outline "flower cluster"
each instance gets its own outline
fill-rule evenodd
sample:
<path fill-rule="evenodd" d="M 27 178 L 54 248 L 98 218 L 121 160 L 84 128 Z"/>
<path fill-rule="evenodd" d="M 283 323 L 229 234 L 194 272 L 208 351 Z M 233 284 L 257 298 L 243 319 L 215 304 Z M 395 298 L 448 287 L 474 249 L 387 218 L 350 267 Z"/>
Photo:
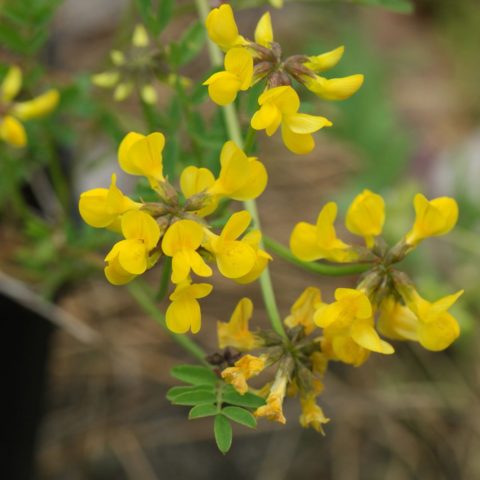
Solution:
<path fill-rule="evenodd" d="M 210 39 L 226 52 L 224 60 L 224 70 L 213 74 L 204 83 L 208 88 L 211 99 L 219 105 L 226 105 L 234 101 L 239 91 L 244 91 L 262 80 L 266 81 L 266 91 L 259 97 L 258 102 L 260 107 L 251 120 L 251 127 L 256 130 L 265 130 L 270 137 L 281 126 L 283 140 L 287 148 L 298 154 L 309 153 L 314 147 L 312 133 L 333 124 L 324 117 L 299 113 L 300 101 L 297 93 L 292 86 L 292 81 L 298 82 L 320 97 L 327 100 L 343 100 L 349 98 L 361 87 L 364 77 L 358 74 L 340 78 L 327 79 L 318 74 L 334 67 L 340 60 L 344 51 L 343 46 L 329 52 L 315 56 L 295 55 L 283 60 L 281 47 L 274 39 L 270 15 L 268 12 L 262 16 L 256 27 L 253 42 L 239 34 L 232 9 L 227 3 L 211 11 L 206 20 L 207 31 Z"/>
<path fill-rule="evenodd" d="M 167 62 L 168 52 L 166 48 L 160 49 L 153 45 L 144 26 L 138 23 L 135 28 L 132 36 L 130 49 L 125 52 L 118 50 L 111 50 L 110 55 L 112 66 L 107 70 L 92 76 L 92 83 L 99 87 L 114 89 L 113 95 L 115 100 L 120 102 L 128 98 L 136 88 L 142 100 L 148 104 L 156 104 L 158 96 L 154 85 L 157 78 L 171 86 L 178 80 L 187 85 L 190 81 L 183 77 L 179 78 L 171 72 Z"/>
<path fill-rule="evenodd" d="M 19 67 L 15 66 L 11 66 L 7 72 L 0 86 L 0 138 L 12 146 L 19 148 L 24 147 L 27 143 L 27 135 L 24 127 L 21 122 L 42 117 L 48 115 L 57 106 L 59 99 L 59 94 L 57 90 L 52 89 L 31 100 L 18 102 L 14 102 L 22 87 L 22 73 Z"/>
<path fill-rule="evenodd" d="M 180 177 L 180 192 L 164 177 L 162 152 L 165 144 L 165 136 L 158 132 L 145 135 L 130 131 L 121 142 L 118 153 L 119 166 L 128 174 L 145 177 L 158 197 L 158 202 L 137 202 L 124 195 L 116 184 L 116 176 L 112 175 L 110 188 L 96 188 L 82 193 L 79 203 L 80 214 L 86 223 L 97 228 L 107 228 L 122 235 L 123 239 L 116 243 L 106 257 L 105 275 L 112 285 L 123 285 L 155 266 L 162 259 L 169 258 L 171 262 L 171 281 L 175 286 L 166 315 L 167 326 L 176 333 L 199 332 L 201 317 L 198 300 L 211 292 L 212 286 L 205 283 L 193 283 L 192 274 L 204 278 L 212 276 L 213 272 L 208 263 L 216 263 L 218 269 L 223 276 L 242 284 L 254 281 L 262 272 L 271 258 L 261 247 L 261 233 L 256 229 L 248 231 L 252 219 L 248 211 L 240 211 L 231 216 L 218 234 L 212 231 L 204 217 L 214 212 L 222 198 L 237 200 L 254 199 L 262 193 L 267 183 L 267 173 L 262 163 L 254 157 L 249 157 L 232 141 L 225 142 L 220 155 L 221 170 L 217 179 L 209 169 L 190 166 L 184 169 Z"/>
<path fill-rule="evenodd" d="M 275 377 L 272 384 L 266 385 L 266 405 L 257 409 L 256 414 L 285 424 L 282 406 L 286 394 L 299 395 L 302 408 L 300 423 L 322 432 L 322 425 L 328 421 L 315 399 L 323 391 L 323 378 L 330 361 L 339 361 L 356 367 L 364 364 L 372 353 L 389 355 L 394 353 L 393 346 L 381 338 L 380 334 L 391 340 L 415 341 L 430 351 L 441 351 L 453 343 L 460 333 L 457 321 L 448 311 L 464 291 L 460 291 L 432 302 L 422 298 L 407 275 L 394 267 L 425 238 L 446 234 L 454 227 L 458 216 L 458 207 L 453 199 L 445 197 L 428 200 L 420 193 L 414 198 L 415 220 L 411 229 L 396 245 L 389 249 L 381 237 L 385 216 L 385 204 L 381 195 L 365 190 L 354 199 L 347 212 L 346 227 L 352 233 L 364 238 L 366 247 L 354 247 L 337 238 L 334 223 L 337 211 L 335 203 L 328 203 L 319 214 L 316 225 L 301 222 L 294 227 L 291 237 L 291 249 L 295 256 L 306 262 L 323 259 L 335 262 L 366 262 L 368 269 L 355 288 L 338 288 L 331 303 L 325 302 L 318 287 L 307 287 L 293 305 L 289 316 L 284 319 L 287 335 L 287 340 L 271 332 L 251 332 L 248 325 L 253 309 L 249 299 L 241 300 L 228 323 L 217 324 L 220 348 L 231 347 L 241 352 L 262 349 L 261 356 L 246 354 L 222 370 L 221 376 L 242 394 L 248 391 L 247 380 L 259 374 L 267 367 L 275 364 Z"/>

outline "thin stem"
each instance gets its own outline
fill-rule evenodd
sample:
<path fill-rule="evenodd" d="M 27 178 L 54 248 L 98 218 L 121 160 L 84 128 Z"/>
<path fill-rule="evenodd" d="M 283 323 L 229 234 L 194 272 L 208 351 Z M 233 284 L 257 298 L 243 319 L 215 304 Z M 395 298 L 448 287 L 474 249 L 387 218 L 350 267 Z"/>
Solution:
<path fill-rule="evenodd" d="M 160 301 L 166 296 L 170 282 L 170 277 L 172 270 L 172 257 L 164 256 L 164 262 L 162 274 L 160 281 L 159 289 L 156 296 L 156 301 Z"/>
<path fill-rule="evenodd" d="M 267 266 L 260 277 L 260 284 L 263 298 L 268 315 L 273 328 L 277 333 L 285 339 L 287 338 L 275 298 L 270 272 Z M 243 138 L 237 112 L 233 103 L 222 107 L 229 138 L 235 142 L 240 148 L 244 148 Z M 208 39 L 207 41 L 210 58 L 212 65 L 217 66 L 222 64 L 223 58 L 222 52 L 213 42 Z M 248 200 L 243 203 L 245 208 L 252 217 L 255 228 L 261 230 L 261 226 L 258 212 L 256 204 L 254 200 Z M 204 23 L 209 12 L 209 8 L 207 0 L 195 0 L 198 13 Z M 259 247 L 263 248 L 263 241 Z"/>
<path fill-rule="evenodd" d="M 197 344 L 185 335 L 174 334 L 167 328 L 164 315 L 163 315 L 154 302 L 153 297 L 149 292 L 149 287 L 138 279 L 136 281 L 128 285 L 128 290 L 132 297 L 136 300 L 140 307 L 160 325 L 183 349 L 192 355 L 192 356 L 206 365 L 209 365 L 205 358 L 206 358 L 206 352 Z"/>
<path fill-rule="evenodd" d="M 365 272 L 371 268 L 371 264 L 350 264 L 338 265 L 310 262 L 305 262 L 298 259 L 292 254 L 288 248 L 268 237 L 264 237 L 264 242 L 268 249 L 270 250 L 281 258 L 306 270 L 318 274 L 330 276 L 341 276 L 354 275 Z"/>
<path fill-rule="evenodd" d="M 255 143 L 255 139 L 256 131 L 250 126 L 247 133 L 246 138 L 245 136 L 244 149 L 245 153 L 249 154 L 251 153 Z"/>

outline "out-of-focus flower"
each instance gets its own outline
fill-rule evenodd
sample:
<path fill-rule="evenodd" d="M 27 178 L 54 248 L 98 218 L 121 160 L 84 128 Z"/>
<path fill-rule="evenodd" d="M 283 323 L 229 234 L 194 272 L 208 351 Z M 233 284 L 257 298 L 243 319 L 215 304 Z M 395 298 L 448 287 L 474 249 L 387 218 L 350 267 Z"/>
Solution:
<path fill-rule="evenodd" d="M 324 435 L 323 425 L 329 422 L 329 419 L 325 417 L 324 413 L 320 406 L 316 402 L 316 396 L 311 394 L 300 398 L 300 400 L 302 411 L 299 420 L 302 427 L 307 428 L 314 428 L 318 432 Z"/>

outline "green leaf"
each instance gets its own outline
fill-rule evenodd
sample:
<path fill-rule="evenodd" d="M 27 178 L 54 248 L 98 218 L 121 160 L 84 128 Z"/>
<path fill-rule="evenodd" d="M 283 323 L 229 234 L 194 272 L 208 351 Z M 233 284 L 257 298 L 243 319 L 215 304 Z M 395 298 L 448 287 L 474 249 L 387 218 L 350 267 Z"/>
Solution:
<path fill-rule="evenodd" d="M 214 434 L 218 449 L 224 454 L 228 452 L 231 446 L 232 442 L 232 429 L 231 425 L 225 416 L 221 415 L 216 415 L 214 423 Z"/>
<path fill-rule="evenodd" d="M 248 392 L 242 395 L 235 391 L 233 387 L 229 386 L 225 388 L 222 399 L 225 403 L 229 403 L 233 405 L 250 408 L 257 408 L 265 404 L 265 400 L 261 397 L 255 395 Z"/>
<path fill-rule="evenodd" d="M 213 371 L 206 367 L 193 365 L 179 365 L 171 368 L 170 374 L 174 377 L 186 383 L 189 383 L 195 385 L 214 385 L 218 380 L 218 378 Z"/>
<path fill-rule="evenodd" d="M 208 404 L 204 404 L 202 405 L 197 405 L 192 408 L 189 413 L 189 419 L 193 419 L 216 415 L 218 412 L 217 407 L 216 405 Z"/>
<path fill-rule="evenodd" d="M 178 405 L 190 405 L 211 404 L 215 403 L 216 399 L 216 395 L 212 392 L 204 391 L 190 391 L 177 396 L 173 399 L 172 403 Z"/>
<path fill-rule="evenodd" d="M 160 33 L 167 26 L 171 19 L 173 10 L 173 0 L 161 0 L 158 8 L 157 17 L 157 21 L 158 29 L 157 33 Z"/>
<path fill-rule="evenodd" d="M 186 393 L 199 392 L 209 392 L 214 393 L 214 386 L 206 385 L 202 385 L 198 386 L 176 386 L 169 389 L 166 395 L 166 397 L 169 401 L 173 402 L 175 398 Z"/>
<path fill-rule="evenodd" d="M 200 51 L 202 49 L 206 39 L 205 34 L 205 28 L 201 22 L 197 21 L 190 26 L 183 35 L 178 44 L 171 44 L 174 51 L 172 54 L 173 60 L 177 66 L 181 66 L 187 63 L 195 57 Z"/>
<path fill-rule="evenodd" d="M 221 413 L 231 420 L 237 423 L 241 424 L 250 428 L 255 428 L 257 424 L 254 416 L 247 410 L 243 408 L 232 406 L 228 406 L 222 409 Z"/>

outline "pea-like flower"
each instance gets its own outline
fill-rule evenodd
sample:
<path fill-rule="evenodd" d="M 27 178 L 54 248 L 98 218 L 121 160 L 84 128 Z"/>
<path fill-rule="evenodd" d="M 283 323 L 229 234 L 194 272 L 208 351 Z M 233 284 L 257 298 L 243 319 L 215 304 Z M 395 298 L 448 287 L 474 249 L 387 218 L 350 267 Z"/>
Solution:
<path fill-rule="evenodd" d="M 406 236 L 406 243 L 414 247 L 423 240 L 429 237 L 443 235 L 449 232 L 456 224 L 458 217 L 458 205 L 454 199 L 447 197 L 440 197 L 429 201 L 425 196 L 419 193 L 414 197 L 414 205 L 416 217 L 414 224 L 411 230 Z"/>
<path fill-rule="evenodd" d="M 107 265 L 105 268 L 105 274 L 110 283 L 117 285 L 125 284 L 129 282 L 139 275 L 143 274 L 147 269 L 152 267 L 159 256 L 151 253 L 157 246 L 160 236 L 160 229 L 155 219 L 148 214 L 144 212 L 136 210 L 129 210 L 121 217 L 121 229 L 125 240 L 116 243 L 112 249 L 105 258 Z"/>
<path fill-rule="evenodd" d="M 198 299 L 208 296 L 211 292 L 213 287 L 209 284 L 204 283 L 196 284 L 192 284 L 189 277 L 176 286 L 175 290 L 170 296 L 171 303 L 167 309 L 166 314 L 166 325 L 173 333 L 182 334 L 190 331 L 197 334 L 201 327 L 201 311 Z"/>
<path fill-rule="evenodd" d="M 252 316 L 253 310 L 253 304 L 249 298 L 242 298 L 237 305 L 228 323 L 226 322 L 217 322 L 217 327 L 218 343 L 220 348 L 232 347 L 240 351 L 248 351 L 262 346 L 264 342 L 261 338 L 253 333 L 249 329 L 249 322 Z"/>
<path fill-rule="evenodd" d="M 129 210 L 137 210 L 141 208 L 142 204 L 132 200 L 119 189 L 116 184 L 116 175 L 112 174 L 110 187 L 108 189 L 104 188 L 98 188 L 89 190 L 81 194 L 79 202 L 79 211 L 82 218 L 87 224 L 96 228 L 107 228 L 114 231 L 121 232 L 121 216 Z"/>
<path fill-rule="evenodd" d="M 231 384 L 241 395 L 245 394 L 248 390 L 247 380 L 261 373 L 266 368 L 266 357 L 264 356 L 256 357 L 250 354 L 246 354 L 236 361 L 233 367 L 228 367 L 221 372 L 221 376 L 226 382 Z"/>
<path fill-rule="evenodd" d="M 215 73 L 202 84 L 207 85 L 210 98 L 219 105 L 226 105 L 232 103 L 235 99 L 239 91 L 244 91 L 249 89 L 251 85 L 253 76 L 253 59 L 251 53 L 246 49 L 241 47 L 237 47 L 229 50 L 225 56 L 224 63 L 225 70 L 220 72 Z"/>
<path fill-rule="evenodd" d="M 333 202 L 329 202 L 324 206 L 320 212 L 315 225 L 304 222 L 299 222 L 293 229 L 290 239 L 290 247 L 293 254 L 302 261 L 312 261 L 321 259 L 325 259 L 338 262 L 347 262 L 355 260 L 357 256 L 350 245 L 345 243 L 337 237 L 334 225 L 337 213 L 337 205 Z"/>
<path fill-rule="evenodd" d="M 375 237 L 381 234 L 385 220 L 385 202 L 381 196 L 366 189 L 354 199 L 347 212 L 346 219 L 346 227 L 352 233 L 364 237 L 367 247 L 372 248 L 374 244 Z"/>
<path fill-rule="evenodd" d="M 59 101 L 59 92 L 55 89 L 51 89 L 37 97 L 31 100 L 20 102 L 14 102 L 22 87 L 22 73 L 19 67 L 11 65 L 0 86 L 0 111 L 2 112 L 0 118 L 0 138 L 13 147 L 20 148 L 24 147 L 27 143 L 27 135 L 24 127 L 21 122 L 46 116 L 55 109 Z"/>
<path fill-rule="evenodd" d="M 205 236 L 204 229 L 200 224 L 192 220 L 179 220 L 168 228 L 162 240 L 162 249 L 164 253 L 172 258 L 172 274 L 171 279 L 173 283 L 179 283 L 184 281 L 189 275 L 191 270 L 198 275 L 204 277 L 212 276 L 212 270 L 205 262 L 197 251 L 203 241 Z"/>
<path fill-rule="evenodd" d="M 312 133 L 324 128 L 333 125 L 330 121 L 324 117 L 299 113 L 300 101 L 297 93 L 291 86 L 280 86 L 265 91 L 259 98 L 258 101 L 260 108 L 254 115 L 251 120 L 251 125 L 254 130 L 265 130 L 268 136 L 272 136 L 281 125 L 282 138 L 286 147 L 293 152 L 299 154 L 305 154 L 311 152 L 315 145 Z"/>
<path fill-rule="evenodd" d="M 314 315 L 319 304 L 321 304 L 321 294 L 320 289 L 313 287 L 307 287 L 298 298 L 293 305 L 291 309 L 290 315 L 285 318 L 284 323 L 290 328 L 294 328 L 299 325 L 303 327 L 305 335 L 309 335 L 316 327 L 314 320 Z"/>
<path fill-rule="evenodd" d="M 301 414 L 299 419 L 300 423 L 303 428 L 314 428 L 318 432 L 325 436 L 325 434 L 322 426 L 330 421 L 325 415 L 321 407 L 317 404 L 315 395 L 311 394 L 300 398 L 301 407 L 302 409 Z"/>
<path fill-rule="evenodd" d="M 228 4 L 222 4 L 221 6 L 212 10 L 207 17 L 205 22 L 207 31 L 209 38 L 221 48 L 226 51 L 233 47 L 244 44 L 246 43 L 245 39 L 240 35 L 238 29 L 231 6 Z"/>

